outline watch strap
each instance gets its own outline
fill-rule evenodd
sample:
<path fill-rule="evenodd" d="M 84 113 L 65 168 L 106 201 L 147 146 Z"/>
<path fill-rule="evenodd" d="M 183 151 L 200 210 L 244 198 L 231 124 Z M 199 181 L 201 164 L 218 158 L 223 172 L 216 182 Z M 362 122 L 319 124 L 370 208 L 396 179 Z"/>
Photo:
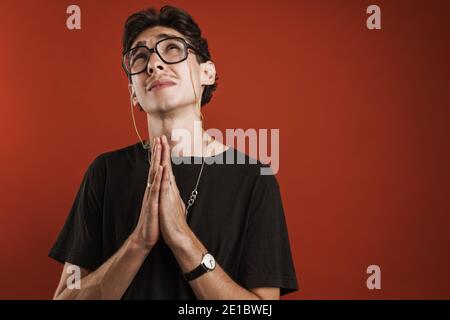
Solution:
<path fill-rule="evenodd" d="M 194 280 L 202 275 L 208 271 L 204 266 L 202 262 L 200 265 L 193 270 L 187 273 L 182 274 L 187 281 L 191 281 Z"/>

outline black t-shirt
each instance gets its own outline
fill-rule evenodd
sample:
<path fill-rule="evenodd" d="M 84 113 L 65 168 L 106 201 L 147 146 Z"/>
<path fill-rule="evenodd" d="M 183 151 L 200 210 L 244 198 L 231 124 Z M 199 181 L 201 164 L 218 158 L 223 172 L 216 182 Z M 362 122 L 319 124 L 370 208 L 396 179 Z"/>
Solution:
<path fill-rule="evenodd" d="M 230 277 L 240 285 L 248 289 L 259 287 L 279 287 L 282 295 L 297 290 L 297 282 L 293 264 L 279 187 L 275 175 L 261 175 L 261 168 L 270 168 L 232 147 L 212 157 L 207 156 L 198 188 L 198 195 L 188 214 L 187 221 L 194 233 Z M 62 263 L 68 262 L 94 271 L 118 250 L 137 225 L 148 176 L 149 165 L 146 151 L 139 142 L 124 148 L 101 154 L 94 159 L 85 173 L 82 182 L 64 226 L 48 256 Z M 176 260 L 169 247 L 160 238 L 147 257 L 125 293 L 122 299 L 196 299 L 191 287 L 183 277 Z M 172 167 L 181 196 L 185 204 L 195 186 L 201 165 L 202 157 L 172 157 Z M 234 164 L 228 164 L 230 159 L 234 159 Z M 178 164 L 182 160 L 192 162 Z"/>

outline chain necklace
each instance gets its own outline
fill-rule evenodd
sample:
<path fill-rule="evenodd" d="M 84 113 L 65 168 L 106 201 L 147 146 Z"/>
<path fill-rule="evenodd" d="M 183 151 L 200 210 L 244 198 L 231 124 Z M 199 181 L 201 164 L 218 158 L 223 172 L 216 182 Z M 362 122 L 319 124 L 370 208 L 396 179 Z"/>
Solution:
<path fill-rule="evenodd" d="M 193 205 L 198 195 L 198 189 L 197 191 L 198 186 L 202 173 L 205 161 L 204 160 L 206 150 L 209 144 L 209 139 L 203 153 L 202 160 L 202 165 L 197 179 L 196 184 L 191 194 L 187 204 L 185 212 L 185 216 L 187 217 L 189 208 Z M 144 145 L 144 149 L 148 149 L 147 155 L 148 157 L 149 166 L 151 166 L 150 151 L 150 144 L 148 143 Z"/>

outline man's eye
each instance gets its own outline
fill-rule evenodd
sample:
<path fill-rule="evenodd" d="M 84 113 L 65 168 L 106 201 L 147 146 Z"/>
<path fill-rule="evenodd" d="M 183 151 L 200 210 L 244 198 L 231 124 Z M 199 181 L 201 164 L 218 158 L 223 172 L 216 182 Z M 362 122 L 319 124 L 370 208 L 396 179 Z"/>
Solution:
<path fill-rule="evenodd" d="M 142 53 L 143 54 L 139 54 L 133 58 L 135 59 L 133 60 L 137 60 L 142 58 L 143 59 L 147 58 L 146 57 L 146 55 Z"/>
<path fill-rule="evenodd" d="M 135 56 L 133 56 L 132 61 L 133 64 L 139 61 L 139 60 L 143 60 L 145 61 L 147 57 L 145 54 L 141 53 L 142 54 L 139 54 Z"/>
<path fill-rule="evenodd" d="M 179 50 L 180 48 L 178 46 L 174 45 L 170 45 L 169 44 L 168 49 L 174 49 Z"/>

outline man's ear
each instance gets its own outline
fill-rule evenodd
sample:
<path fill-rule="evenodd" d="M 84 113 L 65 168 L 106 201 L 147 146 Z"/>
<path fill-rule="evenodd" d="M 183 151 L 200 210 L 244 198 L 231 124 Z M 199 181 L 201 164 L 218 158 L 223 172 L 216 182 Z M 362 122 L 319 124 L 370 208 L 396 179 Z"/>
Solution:
<path fill-rule="evenodd" d="M 134 87 L 133 87 L 132 83 L 130 83 L 128 84 L 128 88 L 130 95 L 130 99 L 131 97 L 133 105 L 135 108 L 138 104 L 138 101 L 136 95 L 134 91 Z"/>
<path fill-rule="evenodd" d="M 206 62 L 200 64 L 201 70 L 200 77 L 201 85 L 212 85 L 215 83 L 216 71 L 214 63 L 211 61 L 206 61 Z"/>

